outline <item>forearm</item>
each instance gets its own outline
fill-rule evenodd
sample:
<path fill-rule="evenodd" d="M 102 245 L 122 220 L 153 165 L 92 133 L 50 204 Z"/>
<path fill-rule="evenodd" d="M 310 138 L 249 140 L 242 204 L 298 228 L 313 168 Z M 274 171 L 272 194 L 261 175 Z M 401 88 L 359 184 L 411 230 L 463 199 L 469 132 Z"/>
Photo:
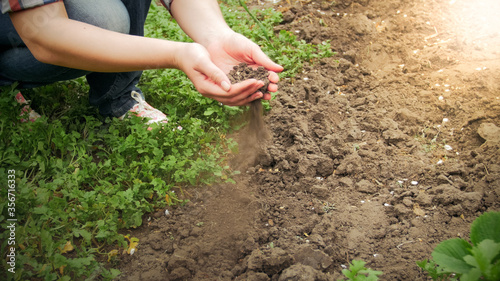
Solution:
<path fill-rule="evenodd" d="M 181 28 L 196 42 L 206 46 L 213 40 L 224 34 L 233 32 L 226 23 L 223 17 L 219 6 L 216 0 L 176 0 L 171 5 L 171 12 Z"/>
<path fill-rule="evenodd" d="M 119 72 L 158 68 L 178 68 L 178 62 L 175 55 L 183 49 L 185 43 L 179 43 L 163 40 L 128 35 L 106 30 L 80 22 L 68 19 L 63 6 L 55 7 L 61 3 L 50 4 L 53 14 L 49 19 L 35 25 L 31 24 L 43 11 L 43 7 L 12 14 L 11 19 L 21 37 L 36 58 L 43 62 L 66 67 L 101 72 Z"/>

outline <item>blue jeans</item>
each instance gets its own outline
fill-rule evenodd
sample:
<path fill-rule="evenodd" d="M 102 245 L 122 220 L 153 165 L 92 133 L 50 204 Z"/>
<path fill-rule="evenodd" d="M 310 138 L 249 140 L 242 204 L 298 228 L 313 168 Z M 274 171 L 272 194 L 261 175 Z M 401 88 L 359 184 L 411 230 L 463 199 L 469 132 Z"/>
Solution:
<path fill-rule="evenodd" d="M 99 108 L 99 112 L 104 116 L 111 116 L 118 117 L 123 115 L 137 103 L 131 96 L 131 91 L 141 92 L 136 86 L 142 73 L 141 71 L 114 73 L 105 73 L 91 72 L 63 67 L 42 63 L 36 60 L 21 39 L 14 28 L 8 14 L 0 14 L 0 86 L 4 86 L 19 82 L 19 88 L 32 88 L 50 84 L 55 82 L 77 78 L 85 75 L 90 88 L 89 97 L 90 104 Z M 128 34 L 143 36 L 145 20 L 152 0 L 65 0 L 64 2 L 69 18 L 106 29 Z"/>

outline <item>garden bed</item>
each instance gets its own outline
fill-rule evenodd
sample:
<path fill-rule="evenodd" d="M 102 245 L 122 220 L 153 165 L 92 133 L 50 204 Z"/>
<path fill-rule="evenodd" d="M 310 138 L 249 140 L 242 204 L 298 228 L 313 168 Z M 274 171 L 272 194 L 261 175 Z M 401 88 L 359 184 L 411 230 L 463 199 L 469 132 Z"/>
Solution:
<path fill-rule="evenodd" d="M 499 9 L 478 1 L 411 0 L 357 1 L 334 1 L 267 4 L 283 12 L 283 22 L 275 29 L 292 31 L 301 39 L 314 44 L 329 40 L 337 55 L 312 65 L 307 63 L 297 77 L 280 81 L 278 94 L 265 118 L 271 140 L 259 150 L 246 151 L 242 141 L 239 154 L 246 156 L 244 162 L 235 155 L 234 161 L 242 173 L 234 179 L 238 183 L 188 189 L 178 196 L 190 201 L 184 205 L 146 215 L 142 227 L 126 232 L 140 240 L 135 254 L 119 256 L 120 280 L 336 280 L 342 277 L 340 271 L 354 259 L 367 261 L 367 267 L 384 272 L 381 280 L 427 280 L 426 275 L 416 266 L 416 261 L 429 258 L 433 248 L 441 241 L 454 237 L 467 238 L 471 222 L 483 212 L 500 209 L 500 83 L 500 36 L 475 17 Z M 245 139 L 245 129 L 234 138 Z"/>

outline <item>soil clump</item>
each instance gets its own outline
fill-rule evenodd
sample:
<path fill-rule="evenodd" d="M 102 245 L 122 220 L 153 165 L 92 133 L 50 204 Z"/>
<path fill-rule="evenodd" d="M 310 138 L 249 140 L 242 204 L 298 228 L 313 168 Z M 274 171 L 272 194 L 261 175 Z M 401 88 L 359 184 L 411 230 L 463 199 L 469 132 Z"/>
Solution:
<path fill-rule="evenodd" d="M 257 144 L 264 142 L 269 138 L 269 134 L 266 128 L 263 117 L 263 108 L 261 99 L 258 99 L 251 102 L 248 118 L 248 129 L 247 138 L 248 136 L 252 139 L 248 142 Z M 264 94 L 268 92 L 267 90 L 270 82 L 268 78 L 269 72 L 265 68 L 261 66 L 256 69 L 251 68 L 245 63 L 241 63 L 232 69 L 228 75 L 232 84 L 251 79 L 255 79 L 265 82 L 264 86 L 257 90 Z"/>

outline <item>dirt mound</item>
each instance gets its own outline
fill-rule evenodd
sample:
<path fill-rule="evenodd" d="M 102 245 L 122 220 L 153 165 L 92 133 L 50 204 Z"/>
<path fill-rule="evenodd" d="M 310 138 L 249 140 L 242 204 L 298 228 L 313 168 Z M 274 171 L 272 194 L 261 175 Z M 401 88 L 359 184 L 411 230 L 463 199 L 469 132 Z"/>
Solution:
<path fill-rule="evenodd" d="M 284 12 L 284 23 L 276 29 L 292 30 L 302 39 L 316 44 L 329 39 L 339 56 L 323 60 L 314 66 L 306 65 L 300 76 L 280 82 L 280 92 L 266 118 L 272 141 L 260 151 L 252 165 L 243 170 L 236 184 L 193 189 L 185 192 L 190 204 L 170 210 L 168 217 L 161 211 L 145 218 L 144 226 L 130 233 L 141 240 L 134 256 L 121 256 L 121 280 L 338 280 L 340 272 L 352 259 L 363 259 L 370 268 L 383 271 L 382 280 L 428 280 L 414 262 L 427 258 L 438 243 L 452 237 L 468 237 L 470 223 L 482 212 L 500 209 L 500 145 L 498 139 L 500 123 L 500 102 L 499 35 L 485 28 L 473 37 L 467 25 L 483 7 L 480 1 L 343 1 L 276 6 Z"/>

